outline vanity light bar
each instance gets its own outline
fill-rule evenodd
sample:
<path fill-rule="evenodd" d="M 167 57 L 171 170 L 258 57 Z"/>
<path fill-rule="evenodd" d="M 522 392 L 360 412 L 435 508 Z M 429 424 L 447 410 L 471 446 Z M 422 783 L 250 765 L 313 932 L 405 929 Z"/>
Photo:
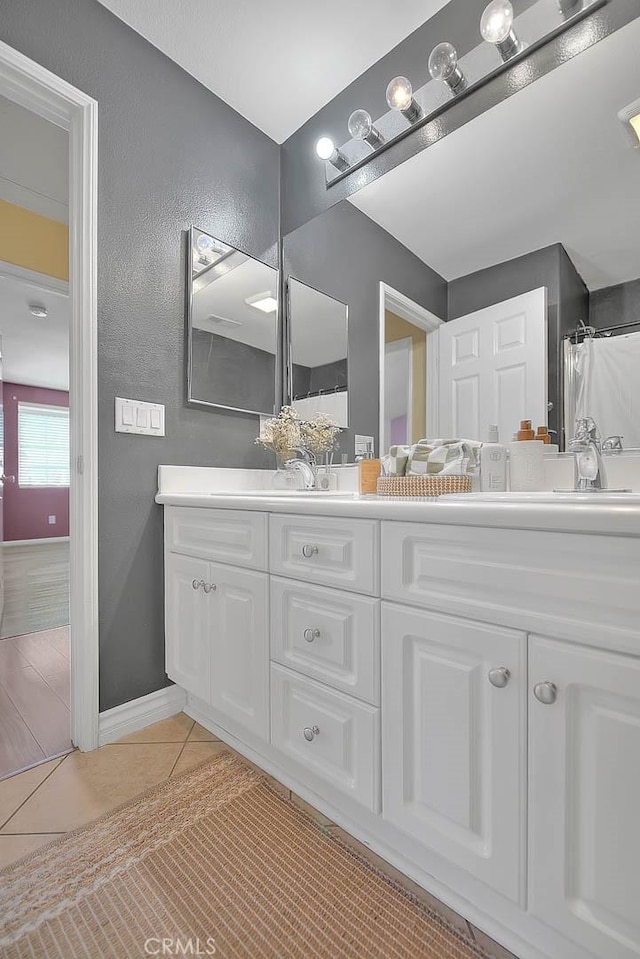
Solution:
<path fill-rule="evenodd" d="M 483 12 L 480 22 L 480 32 L 483 42 L 466 55 L 464 69 L 453 45 L 446 41 L 438 43 L 428 57 L 429 80 L 416 94 L 408 77 L 398 76 L 391 80 L 386 91 L 386 98 L 390 111 L 375 122 L 366 110 L 356 109 L 349 118 L 348 129 L 352 139 L 339 148 L 329 136 L 320 137 L 315 146 L 317 157 L 325 163 L 327 187 L 364 165 L 375 155 L 428 121 L 444 113 L 455 100 L 482 86 L 517 60 L 533 52 L 609 1 L 607 0 L 538 0 L 517 19 L 527 43 L 517 33 L 512 0 L 490 0 Z M 625 120 L 640 146 L 640 106 L 634 119 L 638 122 L 635 128 L 630 117 Z M 493 45 L 498 55 L 499 63 L 487 66 L 486 44 Z M 443 87 L 447 95 L 443 101 Z"/>

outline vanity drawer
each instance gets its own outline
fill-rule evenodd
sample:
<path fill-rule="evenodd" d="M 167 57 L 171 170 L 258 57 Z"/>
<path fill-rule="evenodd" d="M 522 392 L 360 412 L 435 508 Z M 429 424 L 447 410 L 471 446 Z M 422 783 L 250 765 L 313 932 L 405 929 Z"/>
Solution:
<path fill-rule="evenodd" d="M 276 665 L 271 665 L 271 737 L 272 745 L 305 767 L 324 781 L 377 813 L 380 809 L 380 742 L 379 709 L 375 708 Z"/>
<path fill-rule="evenodd" d="M 263 570 L 267 570 L 267 516 L 259 512 L 202 508 L 166 507 L 165 538 L 166 548 L 171 552 L 185 554 L 223 563 Z"/>
<path fill-rule="evenodd" d="M 271 577 L 271 658 L 286 666 L 375 705 L 379 705 L 380 695 L 379 661 L 380 655 L 379 601 L 365 597 L 317 586 Z"/>
<path fill-rule="evenodd" d="M 378 595 L 378 523 L 371 521 L 333 518 L 325 517 L 309 518 L 298 516 L 272 515 L 270 519 L 270 540 L 271 572 L 277 574 L 362 593 Z"/>

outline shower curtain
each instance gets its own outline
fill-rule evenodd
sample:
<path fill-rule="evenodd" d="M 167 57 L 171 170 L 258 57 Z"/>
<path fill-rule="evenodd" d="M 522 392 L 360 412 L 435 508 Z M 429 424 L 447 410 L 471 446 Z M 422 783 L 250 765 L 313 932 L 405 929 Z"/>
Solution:
<path fill-rule="evenodd" d="M 573 358 L 574 364 L 573 387 L 575 399 L 575 417 L 591 416 L 598 426 L 603 439 L 610 435 L 622 435 L 625 449 L 640 448 L 640 332 L 604 338 L 588 338 L 579 346 L 570 348 L 569 359 Z"/>

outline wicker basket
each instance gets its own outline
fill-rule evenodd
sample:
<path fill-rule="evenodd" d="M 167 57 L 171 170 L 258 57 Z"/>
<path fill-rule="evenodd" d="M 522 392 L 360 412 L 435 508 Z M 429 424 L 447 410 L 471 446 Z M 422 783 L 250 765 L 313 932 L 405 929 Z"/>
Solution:
<path fill-rule="evenodd" d="M 471 477 L 460 475 L 436 475 L 395 477 L 391 476 L 380 476 L 377 482 L 377 495 L 390 496 L 435 497 L 446 494 L 471 492 Z"/>

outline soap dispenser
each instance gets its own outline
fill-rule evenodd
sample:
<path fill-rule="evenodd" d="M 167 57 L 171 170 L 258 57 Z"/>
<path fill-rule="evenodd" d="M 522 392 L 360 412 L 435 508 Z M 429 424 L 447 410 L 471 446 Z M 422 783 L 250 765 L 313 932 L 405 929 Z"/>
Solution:
<path fill-rule="evenodd" d="M 505 446 L 499 443 L 499 433 L 497 425 L 490 425 L 488 432 L 488 442 L 484 443 L 480 450 L 480 487 L 482 492 L 502 492 L 507 490 L 507 451 Z"/>

